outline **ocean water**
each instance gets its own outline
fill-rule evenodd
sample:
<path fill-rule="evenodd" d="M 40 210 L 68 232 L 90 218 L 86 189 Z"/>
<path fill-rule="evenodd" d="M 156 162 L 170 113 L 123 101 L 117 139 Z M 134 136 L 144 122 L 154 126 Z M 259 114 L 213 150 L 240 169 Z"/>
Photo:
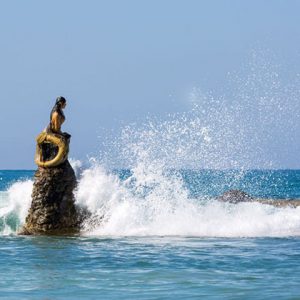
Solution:
<path fill-rule="evenodd" d="M 79 181 L 75 192 L 76 204 L 89 210 L 93 217 L 82 226 L 81 235 L 70 237 L 17 236 L 17 231 L 24 222 L 30 205 L 34 171 L 0 171 L 0 299 L 218 299 L 300 299 L 300 208 L 279 208 L 258 203 L 243 203 L 235 204 L 216 202 L 216 197 L 231 189 L 240 189 L 255 197 L 278 199 L 300 199 L 300 170 L 279 170 L 291 162 L 298 166 L 299 115 L 300 109 L 298 81 L 281 82 L 278 72 L 266 61 L 260 59 L 250 64 L 241 77 L 237 72 L 237 90 L 227 85 L 223 97 L 214 97 L 212 93 L 206 94 L 198 88 L 193 89 L 187 104 L 192 108 L 185 112 L 150 118 L 120 128 L 120 134 L 101 134 L 101 150 L 88 162 L 71 161 Z"/>
<path fill-rule="evenodd" d="M 216 202 L 214 198 L 229 189 L 241 189 L 256 197 L 279 198 L 300 198 L 300 170 L 257 171 L 168 170 L 151 177 L 138 170 L 109 171 L 97 164 L 77 171 L 79 182 L 76 194 L 76 203 L 88 208 L 96 218 L 104 215 L 104 221 L 85 225 L 79 237 L 32 237 L 15 235 L 17 230 L 24 221 L 30 202 L 33 171 L 0 171 L 1 192 L 0 197 L 0 299 L 6 299 L 232 299 L 300 299 L 300 208 L 277 208 L 256 203 L 227 204 Z"/>

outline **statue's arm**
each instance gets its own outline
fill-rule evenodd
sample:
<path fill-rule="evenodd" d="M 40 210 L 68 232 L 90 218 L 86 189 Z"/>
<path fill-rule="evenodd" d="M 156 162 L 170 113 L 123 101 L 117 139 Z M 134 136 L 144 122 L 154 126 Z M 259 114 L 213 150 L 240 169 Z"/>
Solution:
<path fill-rule="evenodd" d="M 52 120 L 51 118 L 52 125 L 52 129 L 56 132 L 60 132 L 61 130 L 61 124 L 59 116 L 60 115 L 56 112 L 55 111 L 52 115 Z"/>

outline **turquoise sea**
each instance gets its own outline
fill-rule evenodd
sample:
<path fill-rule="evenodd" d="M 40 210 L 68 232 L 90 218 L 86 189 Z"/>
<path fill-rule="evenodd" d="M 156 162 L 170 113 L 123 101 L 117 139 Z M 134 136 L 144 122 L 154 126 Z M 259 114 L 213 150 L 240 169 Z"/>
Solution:
<path fill-rule="evenodd" d="M 272 198 L 300 198 L 300 171 L 295 170 L 269 171 L 214 171 L 210 170 L 194 171 L 188 170 L 170 171 L 165 174 L 158 174 L 156 180 L 140 183 L 134 172 L 127 170 L 108 172 L 98 166 L 81 171 L 76 196 L 77 205 L 85 205 L 96 215 L 107 214 L 105 222 L 83 228 L 81 236 L 71 237 L 33 237 L 16 235 L 16 230 L 24 221 L 30 201 L 33 171 L 0 171 L 0 299 L 207 299 L 300 299 L 300 212 L 299 208 L 279 208 L 253 203 L 235 205 L 218 203 L 213 199 L 228 189 L 239 188 L 254 196 Z"/>

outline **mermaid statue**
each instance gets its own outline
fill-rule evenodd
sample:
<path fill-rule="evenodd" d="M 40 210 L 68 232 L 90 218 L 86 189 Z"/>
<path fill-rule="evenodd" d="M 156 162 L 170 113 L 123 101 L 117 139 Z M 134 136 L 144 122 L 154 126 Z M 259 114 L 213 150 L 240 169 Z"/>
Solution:
<path fill-rule="evenodd" d="M 65 120 L 65 116 L 63 112 L 63 109 L 66 107 L 67 103 L 65 98 L 63 97 L 58 97 L 52 110 L 50 116 L 50 122 L 46 130 L 48 132 L 53 133 L 62 134 L 61 130 L 61 126 L 64 122 Z"/>
<path fill-rule="evenodd" d="M 37 145 L 35 159 L 36 164 L 41 167 L 54 167 L 59 165 L 63 163 L 67 160 L 69 149 L 69 144 L 71 135 L 67 133 L 61 131 L 61 127 L 65 120 L 65 116 L 63 110 L 66 106 L 67 102 L 64 97 L 58 97 L 52 110 L 50 116 L 50 122 L 46 129 L 37 137 Z"/>
<path fill-rule="evenodd" d="M 68 160 L 69 144 L 71 136 L 67 133 L 62 132 L 61 127 L 65 119 L 63 110 L 66 106 L 66 99 L 62 97 L 58 97 L 52 110 L 50 116 L 50 122 L 46 129 L 37 137 L 37 143 L 35 161 L 38 166 L 34 176 L 34 180 L 31 206 L 28 212 L 24 225 L 20 231 L 19 234 L 69 234 L 78 233 L 83 219 L 83 216 L 75 206 L 75 198 L 73 192 L 77 183 L 75 173 Z"/>

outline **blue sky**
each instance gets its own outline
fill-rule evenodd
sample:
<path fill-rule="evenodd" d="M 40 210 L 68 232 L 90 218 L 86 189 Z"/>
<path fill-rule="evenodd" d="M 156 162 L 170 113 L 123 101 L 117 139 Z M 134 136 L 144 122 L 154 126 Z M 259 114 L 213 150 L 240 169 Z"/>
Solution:
<path fill-rule="evenodd" d="M 269 73 L 268 66 L 278 72 L 282 84 L 281 94 L 282 100 L 291 97 L 283 106 L 294 113 L 293 130 L 287 130 L 283 140 L 281 132 L 270 129 L 266 136 L 274 135 L 270 144 L 262 151 L 267 158 L 270 153 L 278 153 L 276 166 L 284 168 L 300 168 L 299 156 L 300 144 L 296 137 L 299 126 L 298 86 L 300 61 L 300 23 L 299 18 L 300 2 L 287 0 L 222 1 L 179 1 L 173 0 L 153 1 L 78 1 L 74 0 L 52 1 L 0 1 L 0 47 L 1 116 L 0 120 L 1 134 L 0 169 L 34 169 L 33 156 L 35 149 L 35 136 L 47 125 L 50 111 L 56 97 L 62 95 L 68 99 L 67 118 L 64 129 L 72 134 L 71 156 L 82 160 L 101 149 L 101 135 L 112 130 L 118 131 L 124 124 L 141 123 L 149 116 L 163 117 L 168 114 L 191 110 L 190 94 L 196 88 L 218 97 L 235 94 L 237 87 L 229 84 L 228 74 L 238 74 L 239 81 L 248 81 L 253 53 L 258 53 L 258 65 L 261 56 L 266 65 L 262 72 Z M 292 118 L 289 113 L 277 116 L 283 124 Z M 248 100 L 240 99 L 240 106 Z M 262 130 L 260 138 L 264 141 L 264 134 Z"/>

